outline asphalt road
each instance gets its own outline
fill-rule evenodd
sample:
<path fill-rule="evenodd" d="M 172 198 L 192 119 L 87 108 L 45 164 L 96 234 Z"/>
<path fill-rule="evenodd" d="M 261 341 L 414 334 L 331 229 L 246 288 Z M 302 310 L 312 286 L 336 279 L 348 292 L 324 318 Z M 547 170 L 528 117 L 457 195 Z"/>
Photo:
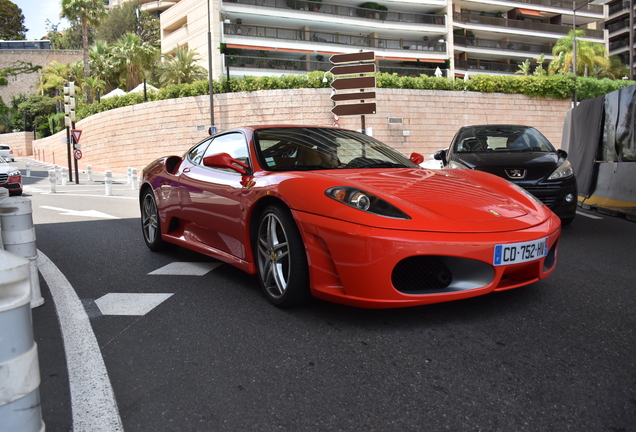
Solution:
<path fill-rule="evenodd" d="M 266 302 L 254 277 L 223 264 L 200 276 L 148 274 L 174 262 L 217 263 L 212 259 L 181 249 L 163 253 L 149 252 L 142 240 L 136 192 L 122 182 L 114 186 L 114 197 L 104 197 L 101 181 L 58 187 L 58 194 L 47 194 L 47 179 L 27 178 L 25 195 L 32 200 L 38 247 L 67 278 L 85 309 L 111 384 L 123 431 L 592 431 L 636 432 L 636 298 L 634 294 L 636 223 L 587 211 L 562 231 L 557 268 L 550 278 L 520 289 L 450 303 L 394 310 L 364 310 L 318 301 L 304 308 L 280 310 Z M 69 369 L 55 304 L 45 278 L 41 278 L 45 305 L 32 310 L 42 376 L 40 388 L 44 421 L 49 431 L 71 431 L 72 423 Z M 98 306 L 109 294 L 173 294 L 143 315 L 104 314 Z M 62 214 L 59 208 L 79 212 L 97 211 L 120 219 L 88 213 Z"/>

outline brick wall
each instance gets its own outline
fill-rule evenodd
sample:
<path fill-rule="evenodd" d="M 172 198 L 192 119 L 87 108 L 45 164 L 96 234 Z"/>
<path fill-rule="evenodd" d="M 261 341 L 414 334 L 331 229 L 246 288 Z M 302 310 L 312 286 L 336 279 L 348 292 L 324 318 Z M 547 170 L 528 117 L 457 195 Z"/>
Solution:
<path fill-rule="evenodd" d="M 32 147 L 33 136 L 33 132 L 18 132 L 16 133 L 4 134 L 0 134 L 0 144 L 9 145 L 14 153 L 14 157 L 21 157 L 28 156 L 33 154 Z"/>
<path fill-rule="evenodd" d="M 16 62 L 24 62 L 42 66 L 44 68 L 49 66 L 51 62 L 55 61 L 61 64 L 65 64 L 82 60 L 82 52 L 71 50 L 0 50 L 0 69 L 16 66 Z M 0 96 L 6 105 L 9 105 L 12 96 L 16 96 L 21 93 L 30 94 L 36 93 L 42 73 L 41 69 L 39 72 L 27 74 L 21 74 L 15 77 L 11 76 L 7 77 L 8 85 L 4 86 L 0 86 Z"/>
<path fill-rule="evenodd" d="M 414 151 L 422 153 L 425 157 L 437 150 L 447 147 L 458 128 L 463 125 L 474 124 L 514 123 L 535 126 L 548 137 L 556 147 L 560 147 L 563 122 L 570 105 L 569 101 L 534 99 L 519 95 L 396 89 L 377 89 L 378 114 L 366 116 L 366 126 L 372 128 L 372 135 L 407 155 Z M 80 143 L 83 154 L 79 167 L 91 164 L 95 170 L 103 169 L 124 170 L 128 166 L 140 168 L 158 157 L 173 154 L 181 155 L 195 143 L 208 136 L 209 116 L 209 97 L 199 96 L 145 103 L 97 114 L 78 123 L 75 128 L 83 130 Z M 299 89 L 220 94 L 215 96 L 215 122 L 220 131 L 243 125 L 292 124 L 332 126 L 330 89 Z M 67 154 L 66 145 L 62 143 L 63 132 L 54 136 L 33 141 L 33 151 L 36 158 L 66 166 Z M 340 127 L 352 129 L 360 129 L 360 116 L 340 118 Z M 197 131 L 198 124 L 204 126 L 203 131 Z"/>

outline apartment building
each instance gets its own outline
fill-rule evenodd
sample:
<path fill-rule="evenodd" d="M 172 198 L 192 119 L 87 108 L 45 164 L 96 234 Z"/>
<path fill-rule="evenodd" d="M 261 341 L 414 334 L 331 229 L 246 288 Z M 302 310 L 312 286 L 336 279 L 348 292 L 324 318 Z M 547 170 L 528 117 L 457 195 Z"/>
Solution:
<path fill-rule="evenodd" d="M 552 59 L 552 46 L 575 26 L 586 31 L 585 40 L 608 44 L 605 27 L 606 1 L 538 0 L 384 0 L 377 2 L 358 0 L 174 0 L 169 7 L 161 12 L 162 53 L 171 53 L 177 44 L 197 50 L 203 67 L 208 67 L 208 30 L 211 38 L 213 76 L 269 75 L 299 73 L 315 70 L 328 71 L 331 65 L 328 60 L 331 55 L 369 50 L 375 51 L 378 71 L 417 76 L 421 74 L 433 75 L 438 70 L 447 76 L 462 76 L 476 74 L 514 74 L 525 60 L 535 61 L 543 54 L 547 62 Z M 155 7 L 169 2 L 142 0 L 142 7 Z M 635 0 L 614 0 L 631 3 Z"/>
<path fill-rule="evenodd" d="M 630 70 L 630 78 L 634 80 L 636 68 L 634 56 L 635 43 L 634 38 L 635 25 L 634 20 L 634 9 L 636 6 L 636 1 L 632 0 L 615 0 L 607 3 L 607 19 L 605 23 L 605 28 L 607 29 L 609 42 L 608 46 L 609 54 L 618 56 L 624 64 L 629 66 Z"/>

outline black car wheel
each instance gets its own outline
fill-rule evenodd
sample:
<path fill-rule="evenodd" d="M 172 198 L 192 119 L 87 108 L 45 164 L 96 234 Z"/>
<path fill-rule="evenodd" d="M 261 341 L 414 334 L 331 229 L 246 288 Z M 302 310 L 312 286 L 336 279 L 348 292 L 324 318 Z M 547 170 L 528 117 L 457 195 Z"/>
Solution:
<path fill-rule="evenodd" d="M 308 265 L 305 248 L 299 231 L 289 211 L 277 206 L 269 206 L 263 213 L 260 219 L 257 237 L 256 251 L 260 283 L 268 300 L 275 305 L 281 307 L 288 307 L 295 306 L 305 303 L 311 299 L 309 286 Z"/>
<path fill-rule="evenodd" d="M 144 192 L 141 205 L 141 221 L 143 234 L 145 243 L 151 250 L 156 251 L 165 249 L 168 244 L 161 239 L 161 228 L 158 210 L 155 198 L 153 192 L 149 189 Z"/>

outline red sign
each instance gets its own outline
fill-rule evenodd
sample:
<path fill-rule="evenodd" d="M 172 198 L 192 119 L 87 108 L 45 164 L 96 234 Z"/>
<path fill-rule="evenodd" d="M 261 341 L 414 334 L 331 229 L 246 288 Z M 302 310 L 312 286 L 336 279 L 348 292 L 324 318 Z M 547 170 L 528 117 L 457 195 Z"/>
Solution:
<path fill-rule="evenodd" d="M 82 130 L 71 130 L 71 133 L 74 139 L 76 144 L 79 143 L 82 132 Z"/>
<path fill-rule="evenodd" d="M 75 149 L 74 151 L 74 155 L 75 159 L 80 160 L 82 157 L 82 153 L 80 149 Z"/>

